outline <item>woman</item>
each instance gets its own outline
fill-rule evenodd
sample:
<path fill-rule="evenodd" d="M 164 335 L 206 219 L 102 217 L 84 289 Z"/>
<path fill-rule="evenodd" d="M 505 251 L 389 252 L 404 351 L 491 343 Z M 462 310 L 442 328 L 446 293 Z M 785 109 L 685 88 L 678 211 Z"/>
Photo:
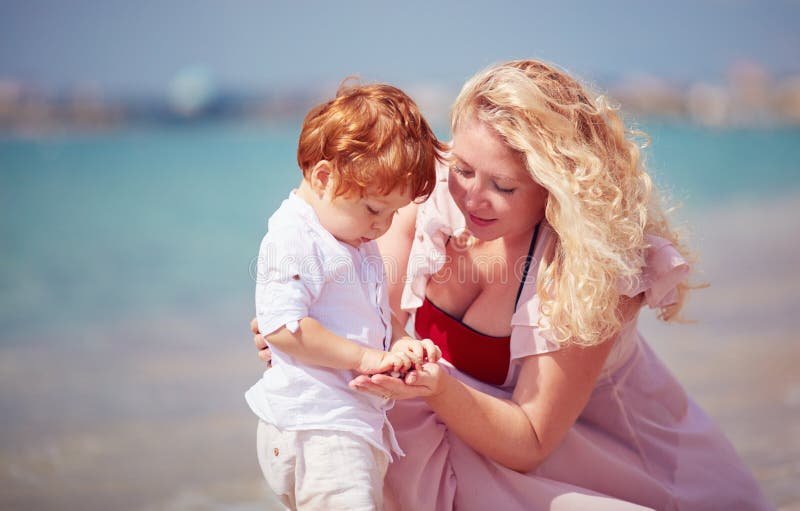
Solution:
<path fill-rule="evenodd" d="M 637 314 L 643 305 L 658 309 L 661 319 L 676 319 L 689 289 L 687 254 L 664 218 L 635 144 L 629 139 L 615 110 L 554 67 L 532 60 L 503 63 L 475 76 L 463 88 L 452 111 L 453 138 L 450 168 L 441 172 L 436 190 L 426 203 L 402 213 L 380 243 L 386 261 L 409 269 L 405 282 L 393 282 L 393 307 L 421 338 L 429 337 L 443 350 L 444 364 L 426 364 L 403 381 L 381 375 L 356 377 L 351 384 L 354 389 L 398 400 L 389 416 L 407 456 L 392 463 L 386 482 L 393 497 L 386 505 L 399 509 L 636 509 L 770 509 L 770 505 L 723 435 L 690 399 L 637 333 Z"/>

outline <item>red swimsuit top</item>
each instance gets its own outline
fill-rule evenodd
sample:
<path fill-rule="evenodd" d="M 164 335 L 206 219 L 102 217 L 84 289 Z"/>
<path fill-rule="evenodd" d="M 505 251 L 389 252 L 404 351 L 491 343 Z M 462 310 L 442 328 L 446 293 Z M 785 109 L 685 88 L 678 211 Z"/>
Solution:
<path fill-rule="evenodd" d="M 487 383 L 499 385 L 505 382 L 510 362 L 510 336 L 496 337 L 485 335 L 469 327 L 440 309 L 426 297 L 420 307 L 416 310 L 415 329 L 419 338 L 429 338 L 441 349 L 443 357 L 461 371 Z"/>
<path fill-rule="evenodd" d="M 419 338 L 429 338 L 441 349 L 443 357 L 461 371 L 481 381 L 495 385 L 501 385 L 506 381 L 510 363 L 510 336 L 498 337 L 486 335 L 466 325 L 461 321 L 442 310 L 425 297 L 422 304 L 416 311 L 414 327 Z M 522 289 L 522 284 L 526 279 L 539 229 L 537 224 L 532 239 L 516 301 L 518 302 Z"/>

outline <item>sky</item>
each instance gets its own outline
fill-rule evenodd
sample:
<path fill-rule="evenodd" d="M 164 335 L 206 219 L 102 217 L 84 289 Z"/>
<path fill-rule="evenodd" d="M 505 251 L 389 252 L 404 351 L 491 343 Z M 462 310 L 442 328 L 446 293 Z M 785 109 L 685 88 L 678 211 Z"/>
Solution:
<path fill-rule="evenodd" d="M 776 76 L 800 73 L 800 0 L 684 0 L 660 1 L 633 0 L 536 2 L 472 0 L 347 1 L 161 0 L 0 0 L 0 79 L 22 81 L 53 91 L 89 86 L 114 94 L 161 93 L 183 68 L 205 69 L 219 87 L 247 91 L 300 87 L 337 81 L 350 74 L 404 86 L 414 83 L 456 85 L 492 62 L 516 58 L 534 57 L 553 62 L 582 77 L 598 81 L 643 74 L 680 82 L 697 80 L 722 81 L 731 65 L 741 59 L 756 61 Z"/>

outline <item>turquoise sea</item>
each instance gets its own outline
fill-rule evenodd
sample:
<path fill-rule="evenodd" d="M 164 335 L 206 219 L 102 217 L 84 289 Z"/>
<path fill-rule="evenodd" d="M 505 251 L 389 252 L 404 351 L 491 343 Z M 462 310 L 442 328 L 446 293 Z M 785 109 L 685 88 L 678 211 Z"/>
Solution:
<path fill-rule="evenodd" d="M 94 135 L 50 136 L 33 140 L 3 140 L 0 145 L 0 330 L 6 334 L 23 330 L 43 320 L 73 326 L 88 322 L 113 320 L 123 316 L 147 317 L 147 313 L 210 307 L 231 301 L 249 302 L 251 291 L 249 268 L 269 213 L 299 179 L 292 160 L 297 127 L 209 125 L 204 126 L 144 128 Z"/>
<path fill-rule="evenodd" d="M 71 325 L 171 310 L 211 311 L 219 304 L 249 304 L 251 290 L 250 265 L 268 216 L 300 178 L 293 158 L 299 123 L 287 123 L 281 126 L 224 124 L 128 129 L 109 133 L 0 140 L 0 331 L 5 339 L 40 322 Z M 657 181 L 688 209 L 699 209 L 728 200 L 756 200 L 800 188 L 800 128 L 713 130 L 694 126 L 653 122 L 643 126 L 653 140 L 646 157 Z"/>

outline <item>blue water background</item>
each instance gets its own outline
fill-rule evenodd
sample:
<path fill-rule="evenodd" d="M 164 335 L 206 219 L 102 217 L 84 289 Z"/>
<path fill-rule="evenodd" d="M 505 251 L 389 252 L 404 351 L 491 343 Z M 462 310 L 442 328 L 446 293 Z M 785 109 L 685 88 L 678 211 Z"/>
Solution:
<path fill-rule="evenodd" d="M 104 133 L 0 140 L 0 341 L 14 338 L 39 324 L 78 332 L 84 325 L 129 319 L 142 320 L 174 314 L 211 318 L 220 311 L 240 308 L 243 319 L 253 312 L 251 267 L 268 216 L 301 178 L 294 157 L 299 121 L 276 125 L 254 124 L 221 124 L 136 128 Z M 768 200 L 770 196 L 800 191 L 800 128 L 714 130 L 691 125 L 651 121 L 641 126 L 653 139 L 646 158 L 657 182 L 690 209 L 700 210 L 732 202 Z"/>

